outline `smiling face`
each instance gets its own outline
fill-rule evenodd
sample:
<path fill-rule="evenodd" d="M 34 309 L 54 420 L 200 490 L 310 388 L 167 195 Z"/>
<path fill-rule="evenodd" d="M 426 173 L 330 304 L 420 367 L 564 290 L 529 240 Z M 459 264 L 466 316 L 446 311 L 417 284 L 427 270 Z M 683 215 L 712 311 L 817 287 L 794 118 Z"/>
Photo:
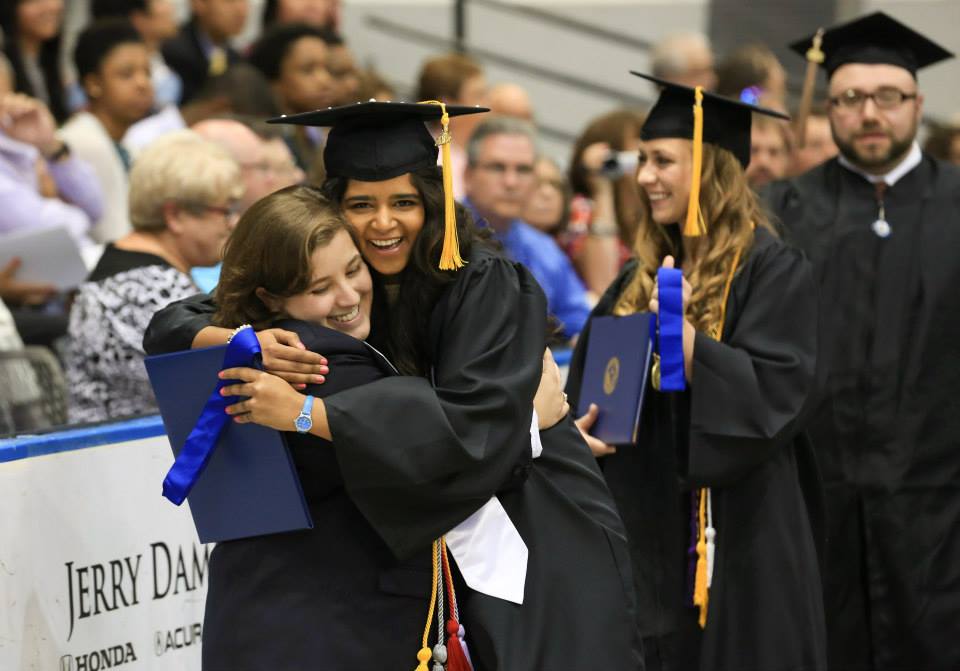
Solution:
<path fill-rule="evenodd" d="M 408 173 L 389 180 L 374 182 L 350 180 L 341 202 L 343 212 L 347 220 L 355 229 L 360 240 L 362 254 L 369 264 L 381 275 L 396 275 L 403 271 L 408 262 L 413 245 L 424 224 L 425 212 L 423 200 Z"/>
<path fill-rule="evenodd" d="M 369 271 L 347 230 L 339 230 L 328 244 L 317 247 L 311 255 L 311 281 L 306 290 L 288 297 L 274 297 L 261 288 L 257 288 L 257 294 L 273 311 L 291 318 L 322 325 L 361 340 L 366 339 L 370 331 L 370 318 L 372 299 L 372 281 Z"/>
<path fill-rule="evenodd" d="M 688 206 L 692 168 L 692 144 L 689 140 L 670 138 L 642 141 L 639 152 L 637 181 L 649 200 L 652 218 L 657 224 L 664 225 L 678 223 L 685 219 Z"/>

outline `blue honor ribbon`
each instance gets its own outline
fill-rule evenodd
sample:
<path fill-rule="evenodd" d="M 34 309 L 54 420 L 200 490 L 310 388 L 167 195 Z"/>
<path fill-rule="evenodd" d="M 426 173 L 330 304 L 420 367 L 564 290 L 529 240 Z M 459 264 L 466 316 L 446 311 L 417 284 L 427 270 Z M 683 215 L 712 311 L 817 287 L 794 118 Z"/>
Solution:
<path fill-rule="evenodd" d="M 207 401 L 200 416 L 185 442 L 163 482 L 163 496 L 178 506 L 184 501 L 209 462 L 223 430 L 232 419 L 225 412 L 225 408 L 239 401 L 240 397 L 225 397 L 220 395 L 220 389 L 236 381 L 218 379 L 217 385 Z M 237 367 L 254 367 L 258 366 L 261 350 L 253 327 L 245 327 L 236 332 L 227 347 L 221 370 Z"/>
<path fill-rule="evenodd" d="M 683 339 L 683 329 L 684 321 L 682 297 L 682 272 L 678 269 L 660 268 L 657 275 L 659 306 L 659 333 L 657 341 L 660 358 L 660 391 L 684 391 L 686 387 L 684 368 Z"/>

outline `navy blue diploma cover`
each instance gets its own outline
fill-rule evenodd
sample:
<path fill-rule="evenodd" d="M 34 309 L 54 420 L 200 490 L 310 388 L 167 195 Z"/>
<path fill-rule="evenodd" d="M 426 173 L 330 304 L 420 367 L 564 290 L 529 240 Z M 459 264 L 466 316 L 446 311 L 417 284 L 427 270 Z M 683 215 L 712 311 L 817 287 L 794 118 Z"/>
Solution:
<path fill-rule="evenodd" d="M 200 541 L 206 543 L 223 541 L 295 530 L 312 528 L 312 521 L 290 453 L 282 433 L 256 424 L 237 424 L 231 421 L 224 429 L 205 469 L 190 492 L 188 500 Z M 174 457 L 179 453 L 217 383 L 227 345 L 147 357 L 145 363 Z"/>
<path fill-rule="evenodd" d="M 579 417 L 587 412 L 591 403 L 595 403 L 599 409 L 598 419 L 589 433 L 612 446 L 636 443 L 637 430 L 649 372 L 652 349 L 650 334 L 651 313 L 639 313 L 622 317 L 611 316 L 592 318 L 577 412 Z"/>

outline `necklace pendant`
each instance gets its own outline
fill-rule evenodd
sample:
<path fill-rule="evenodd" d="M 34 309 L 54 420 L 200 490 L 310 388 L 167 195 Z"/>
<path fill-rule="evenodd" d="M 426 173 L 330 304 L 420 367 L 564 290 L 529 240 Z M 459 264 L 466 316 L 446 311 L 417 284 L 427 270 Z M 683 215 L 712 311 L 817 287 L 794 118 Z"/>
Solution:
<path fill-rule="evenodd" d="M 879 218 L 871 224 L 871 228 L 876 235 L 881 238 L 886 238 L 891 235 L 892 229 L 889 223 L 884 218 Z"/>

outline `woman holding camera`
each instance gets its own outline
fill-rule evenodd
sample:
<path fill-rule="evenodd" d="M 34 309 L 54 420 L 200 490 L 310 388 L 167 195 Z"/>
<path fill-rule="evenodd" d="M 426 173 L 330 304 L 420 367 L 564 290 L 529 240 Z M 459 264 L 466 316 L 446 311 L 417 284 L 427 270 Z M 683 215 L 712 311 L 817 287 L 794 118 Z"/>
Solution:
<path fill-rule="evenodd" d="M 751 114 L 764 110 L 653 79 L 664 87 L 643 128 L 637 180 L 642 189 L 642 215 L 634 249 L 637 260 L 629 262 L 594 310 L 592 317 L 649 311 L 656 314 L 667 297 L 683 315 L 683 368 L 686 390 L 678 393 L 659 392 L 657 365 L 644 398 L 636 444 L 614 448 L 588 436 L 627 525 L 634 567 L 638 625 L 644 638 L 647 670 L 802 671 L 825 668 L 825 633 L 817 548 L 820 509 L 818 476 L 809 443 L 803 435 L 803 409 L 813 385 L 816 350 L 816 291 L 810 267 L 802 255 L 778 240 L 745 179 L 744 168 L 749 161 Z M 573 357 L 567 389 L 573 404 L 577 405 L 591 331 L 589 321 Z M 660 266 L 683 269 L 682 296 L 661 296 L 657 279 Z"/>

